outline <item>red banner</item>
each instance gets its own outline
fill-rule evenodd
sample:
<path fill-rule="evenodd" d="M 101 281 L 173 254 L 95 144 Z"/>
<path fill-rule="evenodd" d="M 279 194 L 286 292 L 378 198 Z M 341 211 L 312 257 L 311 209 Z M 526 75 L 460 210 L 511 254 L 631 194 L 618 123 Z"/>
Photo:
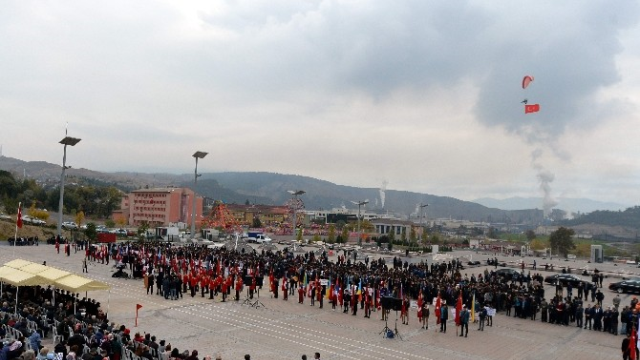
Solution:
<path fill-rule="evenodd" d="M 533 104 L 529 105 L 525 105 L 525 114 L 534 113 L 539 111 L 540 109 L 540 105 L 538 104 Z"/>

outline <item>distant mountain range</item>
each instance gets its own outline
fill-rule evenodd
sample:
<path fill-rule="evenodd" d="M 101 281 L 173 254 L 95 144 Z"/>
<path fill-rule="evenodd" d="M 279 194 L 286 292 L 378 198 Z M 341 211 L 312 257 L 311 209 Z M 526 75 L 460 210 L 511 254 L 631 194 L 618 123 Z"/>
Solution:
<path fill-rule="evenodd" d="M 615 211 L 627 209 L 634 204 L 622 204 L 610 202 L 604 202 L 583 198 L 565 198 L 561 197 L 556 199 L 558 204 L 555 208 L 564 210 L 569 214 L 578 212 L 583 213 L 587 213 L 598 210 L 608 210 Z M 512 197 L 504 199 L 482 198 L 471 200 L 474 202 L 492 208 L 497 208 L 505 210 L 513 210 L 542 208 L 542 201 L 540 198 L 528 197 Z"/>
<path fill-rule="evenodd" d="M 344 207 L 355 210 L 358 208 L 351 201 L 370 201 L 362 211 L 393 215 L 405 219 L 419 219 L 419 204 L 429 204 L 422 212 L 427 219 L 442 218 L 500 223 L 537 225 L 544 221 L 539 198 L 515 198 L 500 200 L 485 198 L 471 202 L 448 197 L 405 191 L 387 190 L 383 192 L 377 188 L 361 188 L 336 184 L 326 181 L 304 176 L 259 172 L 223 172 L 204 174 L 198 181 L 197 192 L 203 196 L 228 203 L 247 203 L 282 205 L 292 198 L 287 190 L 304 190 L 305 194 L 299 197 L 304 201 L 306 209 L 328 209 Z M 180 186 L 193 187 L 193 174 L 154 174 L 129 172 L 107 173 L 93 170 L 72 168 L 67 171 L 68 177 L 80 181 L 85 179 L 115 186 L 125 191 L 147 187 Z M 0 157 L 0 169 L 13 172 L 20 179 L 24 173 L 29 178 L 35 179 L 41 183 L 57 186 L 60 174 L 60 165 L 43 162 L 28 162 L 6 157 Z M 561 199 L 558 207 L 568 212 L 624 209 L 625 205 L 600 202 L 587 199 Z"/>

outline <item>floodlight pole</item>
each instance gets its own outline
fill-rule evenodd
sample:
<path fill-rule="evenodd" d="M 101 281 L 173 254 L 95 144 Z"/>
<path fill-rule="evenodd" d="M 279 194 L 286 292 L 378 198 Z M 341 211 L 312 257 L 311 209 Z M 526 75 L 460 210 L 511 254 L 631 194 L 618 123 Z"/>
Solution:
<path fill-rule="evenodd" d="M 361 215 L 361 206 L 363 206 L 367 204 L 368 202 L 368 200 L 363 201 L 355 202 L 358 206 L 357 232 L 358 236 L 358 241 L 360 241 L 361 237 L 360 229 Z"/>
<path fill-rule="evenodd" d="M 288 192 L 292 195 L 293 199 L 293 222 L 292 226 L 294 239 L 297 239 L 297 208 L 297 204 L 298 196 L 303 194 L 306 192 L 302 190 L 289 190 Z"/>
<path fill-rule="evenodd" d="M 192 155 L 195 159 L 194 185 L 193 196 L 192 218 L 190 234 L 190 239 L 193 240 L 195 236 L 196 211 L 196 200 L 197 200 L 196 196 L 197 178 L 202 174 L 198 174 L 197 170 L 198 164 L 198 160 L 203 158 L 209 153 L 205 152 L 197 151 Z"/>
<path fill-rule="evenodd" d="M 422 211 L 424 211 L 422 210 L 430 205 L 428 204 L 422 204 L 422 203 L 418 206 L 420 206 L 420 226 L 421 230 L 424 234 L 425 231 L 425 228 L 423 223 L 424 219 Z"/>
<path fill-rule="evenodd" d="M 59 209 L 58 216 L 57 233 L 59 237 L 61 237 L 63 214 L 63 206 L 65 179 L 65 172 L 68 167 L 66 165 L 66 152 L 67 146 L 74 146 L 82 139 L 65 136 L 59 143 L 64 145 L 63 152 L 63 160 L 61 177 L 60 184 L 60 188 Z"/>
<path fill-rule="evenodd" d="M 423 227 L 424 215 L 423 217 L 422 209 L 423 209 L 429 206 L 429 204 L 422 204 L 422 203 L 418 206 L 420 206 L 420 223 L 421 227 Z"/>

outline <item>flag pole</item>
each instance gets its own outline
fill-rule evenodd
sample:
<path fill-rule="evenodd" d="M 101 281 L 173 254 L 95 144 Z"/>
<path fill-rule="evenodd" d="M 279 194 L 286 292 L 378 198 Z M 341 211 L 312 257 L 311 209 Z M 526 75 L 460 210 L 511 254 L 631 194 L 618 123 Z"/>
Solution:
<path fill-rule="evenodd" d="M 21 202 L 19 202 L 18 208 L 18 212 L 15 226 L 14 241 L 13 250 L 12 248 L 13 256 L 14 258 L 15 256 L 15 250 L 17 239 L 17 233 L 19 225 L 21 227 L 22 227 L 21 212 Z"/>

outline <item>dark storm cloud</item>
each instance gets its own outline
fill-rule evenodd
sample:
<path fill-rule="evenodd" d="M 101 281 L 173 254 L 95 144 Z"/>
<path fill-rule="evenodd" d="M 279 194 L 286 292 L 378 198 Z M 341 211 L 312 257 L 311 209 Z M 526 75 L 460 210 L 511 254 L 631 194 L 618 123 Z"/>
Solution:
<path fill-rule="evenodd" d="M 224 42 L 226 51 L 222 54 L 214 46 L 204 52 L 219 65 L 214 68 L 202 64 L 199 54 L 192 59 L 202 69 L 200 81 L 222 81 L 232 89 L 236 87 L 246 90 L 246 84 L 252 84 L 254 93 L 267 97 L 305 90 L 362 92 L 378 99 L 402 87 L 426 91 L 454 86 L 467 80 L 478 88 L 477 104 L 466 104 L 473 108 L 480 122 L 489 126 L 498 126 L 521 135 L 532 143 L 550 143 L 574 121 L 589 126 L 614 110 L 606 108 L 612 104 L 597 103 L 597 92 L 619 80 L 615 59 L 622 49 L 619 39 L 620 33 L 638 22 L 638 5 L 636 1 L 603 1 L 551 3 L 521 2 L 425 1 L 345 3 L 323 1 L 261 11 L 248 6 L 242 7 L 231 17 L 213 14 L 202 17 L 211 26 L 230 30 L 238 36 Z M 521 101 L 526 98 L 541 105 L 541 113 L 525 116 Z M 525 92 L 520 87 L 520 81 L 525 74 L 533 75 L 536 80 Z"/>

